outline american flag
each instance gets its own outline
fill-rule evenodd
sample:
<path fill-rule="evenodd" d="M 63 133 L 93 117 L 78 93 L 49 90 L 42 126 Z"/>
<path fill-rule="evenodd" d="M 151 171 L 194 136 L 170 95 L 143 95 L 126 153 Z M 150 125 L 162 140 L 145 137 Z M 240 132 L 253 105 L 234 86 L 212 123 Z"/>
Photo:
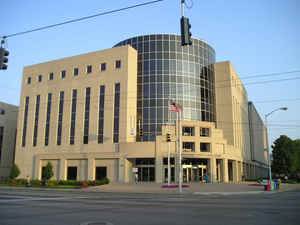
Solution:
<path fill-rule="evenodd" d="M 169 106 L 169 110 L 172 111 L 178 112 L 181 111 L 182 112 L 183 111 L 183 107 L 181 105 L 174 103 L 176 102 L 171 102 Z"/>

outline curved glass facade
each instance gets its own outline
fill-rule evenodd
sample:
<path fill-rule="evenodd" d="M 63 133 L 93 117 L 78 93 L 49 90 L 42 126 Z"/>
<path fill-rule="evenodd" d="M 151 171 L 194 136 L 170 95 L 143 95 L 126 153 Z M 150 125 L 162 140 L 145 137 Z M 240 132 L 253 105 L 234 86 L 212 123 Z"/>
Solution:
<path fill-rule="evenodd" d="M 138 123 L 143 129 L 143 141 L 153 141 L 157 135 L 161 135 L 161 126 L 168 123 L 168 99 L 172 99 L 183 106 L 183 120 L 215 121 L 215 103 L 213 63 L 215 63 L 215 53 L 214 49 L 202 40 L 193 38 L 193 44 L 190 46 L 181 46 L 181 35 L 157 34 L 134 37 L 120 42 L 113 47 L 125 45 L 130 45 L 138 51 L 138 68 L 137 119 Z M 176 120 L 176 113 L 171 113 L 170 120 Z"/>

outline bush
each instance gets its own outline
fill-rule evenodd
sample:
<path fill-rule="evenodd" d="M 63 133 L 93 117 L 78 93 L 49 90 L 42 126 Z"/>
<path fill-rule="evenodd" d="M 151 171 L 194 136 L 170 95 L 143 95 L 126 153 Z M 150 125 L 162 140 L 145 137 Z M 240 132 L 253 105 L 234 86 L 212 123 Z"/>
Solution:
<path fill-rule="evenodd" d="M 102 180 L 102 184 L 109 184 L 110 182 L 110 180 L 106 177 L 104 178 L 99 182 L 101 182 Z"/>
<path fill-rule="evenodd" d="M 82 184 L 82 181 L 72 180 L 59 180 L 58 183 L 60 185 L 70 185 L 77 186 Z"/>
<path fill-rule="evenodd" d="M 11 169 L 9 177 L 10 179 L 14 179 L 19 176 L 20 172 L 20 171 L 17 165 L 15 164 L 14 163 Z"/>
<path fill-rule="evenodd" d="M 41 186 L 42 184 L 40 180 L 31 180 L 30 182 L 31 186 Z"/>
<path fill-rule="evenodd" d="M 43 172 L 42 176 L 46 181 L 50 180 L 53 176 L 54 175 L 53 171 L 53 167 L 51 163 L 52 162 L 48 162 L 45 168 L 42 172 Z"/>

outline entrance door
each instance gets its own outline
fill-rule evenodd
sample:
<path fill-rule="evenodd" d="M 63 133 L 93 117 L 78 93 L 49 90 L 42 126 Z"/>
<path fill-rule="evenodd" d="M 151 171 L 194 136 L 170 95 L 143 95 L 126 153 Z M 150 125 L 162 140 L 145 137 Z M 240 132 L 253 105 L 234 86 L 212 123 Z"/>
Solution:
<path fill-rule="evenodd" d="M 155 181 L 155 167 L 138 167 L 138 181 L 140 182 L 144 182 Z"/>
<path fill-rule="evenodd" d="M 68 167 L 67 172 L 67 179 L 70 180 L 76 180 L 77 178 L 77 167 Z"/>

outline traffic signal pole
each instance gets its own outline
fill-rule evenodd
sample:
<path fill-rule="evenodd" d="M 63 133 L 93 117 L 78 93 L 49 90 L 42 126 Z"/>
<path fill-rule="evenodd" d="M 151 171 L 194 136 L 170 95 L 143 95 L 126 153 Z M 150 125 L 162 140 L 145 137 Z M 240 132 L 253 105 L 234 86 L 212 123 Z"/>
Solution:
<path fill-rule="evenodd" d="M 170 185 L 171 181 L 171 175 L 170 160 L 170 141 L 168 141 L 168 186 Z M 170 100 L 168 100 L 168 129 L 167 133 L 170 134 L 170 109 L 169 111 Z"/>

